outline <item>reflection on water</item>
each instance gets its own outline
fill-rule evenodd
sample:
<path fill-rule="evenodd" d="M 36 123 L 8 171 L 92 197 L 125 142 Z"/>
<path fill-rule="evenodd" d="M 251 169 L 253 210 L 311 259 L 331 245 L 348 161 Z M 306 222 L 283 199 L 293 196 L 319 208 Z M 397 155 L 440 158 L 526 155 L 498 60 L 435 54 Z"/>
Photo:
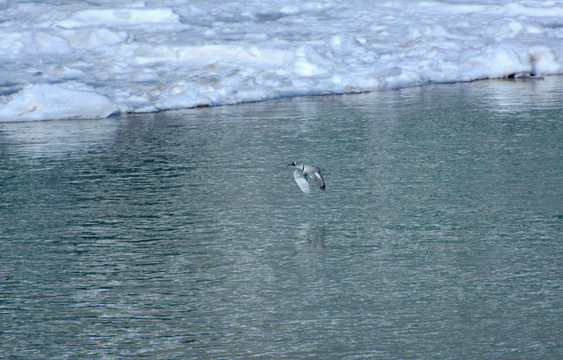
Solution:
<path fill-rule="evenodd" d="M 326 248 L 326 229 L 324 226 L 318 229 L 314 229 L 310 223 L 305 223 L 307 224 L 302 224 L 296 232 L 296 237 L 297 239 L 296 244 L 306 251 L 317 251 L 322 250 Z"/>
<path fill-rule="evenodd" d="M 433 86 L 358 95 L 287 99 L 270 102 L 112 118 L 106 120 L 0 124 L 0 248 L 2 252 L 0 306 L 3 353 L 7 358 L 254 358 L 561 358 L 562 214 L 562 78 L 537 81 L 495 81 Z M 305 196 L 284 166 L 292 160 L 314 163 L 322 168 L 328 190 Z"/>

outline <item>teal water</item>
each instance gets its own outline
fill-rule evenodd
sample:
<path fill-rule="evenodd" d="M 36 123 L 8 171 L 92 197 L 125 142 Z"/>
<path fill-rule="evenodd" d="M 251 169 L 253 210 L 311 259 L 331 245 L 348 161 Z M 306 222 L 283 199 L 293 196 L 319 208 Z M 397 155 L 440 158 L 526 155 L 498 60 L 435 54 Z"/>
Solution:
<path fill-rule="evenodd" d="M 437 85 L 359 95 L 308 97 L 232 106 L 93 120 L 0 124 L 0 335 L 2 359 L 120 359 L 124 358 L 199 359 L 492 359 L 563 359 L 563 77 L 531 81 L 487 81 L 462 84 Z M 327 185 L 326 192 L 315 189 L 309 197 L 302 193 L 285 165 L 294 160 L 321 166 Z"/>

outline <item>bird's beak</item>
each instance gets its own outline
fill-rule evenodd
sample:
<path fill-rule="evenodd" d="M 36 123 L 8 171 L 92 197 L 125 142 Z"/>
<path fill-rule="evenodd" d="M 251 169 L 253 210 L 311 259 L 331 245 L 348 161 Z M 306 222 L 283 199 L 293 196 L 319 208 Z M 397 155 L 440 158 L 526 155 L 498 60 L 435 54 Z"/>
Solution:
<path fill-rule="evenodd" d="M 285 169 L 286 168 L 290 166 L 294 166 L 294 163 L 291 163 L 287 165 L 286 165 Z"/>

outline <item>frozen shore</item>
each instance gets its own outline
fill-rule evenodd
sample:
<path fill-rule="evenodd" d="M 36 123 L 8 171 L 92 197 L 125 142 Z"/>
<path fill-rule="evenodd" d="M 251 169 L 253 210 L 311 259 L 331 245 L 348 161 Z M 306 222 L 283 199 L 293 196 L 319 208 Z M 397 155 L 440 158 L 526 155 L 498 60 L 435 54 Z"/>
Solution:
<path fill-rule="evenodd" d="M 366 0 L 305 2 L 289 0 L 275 2 L 259 0 L 236 3 L 220 1 L 199 1 L 187 3 L 179 0 L 114 2 L 102 0 L 95 3 L 82 1 L 32 2 L 0 1 L 0 64 L 0 122 L 70 118 L 102 118 L 118 113 L 152 112 L 171 109 L 231 104 L 293 96 L 360 92 L 414 86 L 428 83 L 466 81 L 489 78 L 542 76 L 563 73 L 563 3 L 554 1 L 429 1 L 421 2 L 399 1 L 375 3 Z"/>

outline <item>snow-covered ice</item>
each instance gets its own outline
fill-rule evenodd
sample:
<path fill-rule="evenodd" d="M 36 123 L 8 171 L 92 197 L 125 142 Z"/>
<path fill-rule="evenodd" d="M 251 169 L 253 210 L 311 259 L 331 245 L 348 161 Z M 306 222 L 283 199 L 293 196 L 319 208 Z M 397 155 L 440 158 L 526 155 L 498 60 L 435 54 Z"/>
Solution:
<path fill-rule="evenodd" d="M 222 105 L 292 96 L 360 92 L 420 85 L 435 82 L 449 82 L 515 76 L 542 76 L 563 73 L 563 1 L 454 0 L 444 1 L 298 0 L 250 0 L 246 1 L 210 0 L 114 1 L 46 0 L 40 1 L 0 0 L 0 121 L 15 121 L 86 117 L 101 118 L 117 113 L 148 112 L 188 107 Z"/>

